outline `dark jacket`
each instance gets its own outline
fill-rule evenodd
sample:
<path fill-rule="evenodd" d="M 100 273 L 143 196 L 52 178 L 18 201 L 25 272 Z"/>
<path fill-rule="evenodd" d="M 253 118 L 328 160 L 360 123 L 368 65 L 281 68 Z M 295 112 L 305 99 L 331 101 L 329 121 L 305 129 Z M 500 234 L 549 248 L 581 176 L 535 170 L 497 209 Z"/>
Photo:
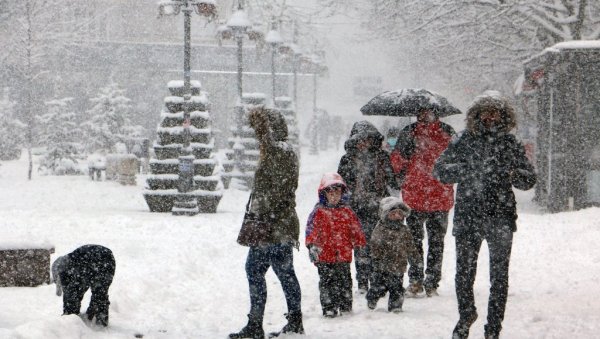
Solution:
<path fill-rule="evenodd" d="M 271 240 L 272 244 L 285 243 L 291 243 L 299 247 L 299 221 L 296 213 L 295 192 L 298 186 L 299 168 L 297 156 L 293 149 L 287 142 L 287 126 L 283 117 L 278 111 L 262 109 L 252 113 L 251 119 L 263 120 L 269 126 L 267 134 L 257 136 L 261 145 L 261 156 L 255 173 L 253 190 L 251 196 L 250 211 L 256 214 L 259 219 L 271 223 L 274 229 Z"/>
<path fill-rule="evenodd" d="M 57 258 L 52 267 L 52 277 L 57 286 L 57 295 L 61 295 L 63 289 L 67 288 L 70 284 L 76 284 L 88 288 L 92 282 L 101 281 L 105 281 L 110 285 L 116 266 L 114 257 L 111 250 L 101 245 L 85 245 L 64 256 Z"/>
<path fill-rule="evenodd" d="M 345 143 L 346 154 L 343 155 L 339 163 L 338 172 L 342 177 L 346 183 L 350 193 L 350 207 L 361 217 L 365 215 L 372 215 L 376 220 L 377 216 L 379 201 L 388 195 L 387 186 L 398 189 L 397 185 L 388 155 L 382 148 L 383 135 L 377 130 L 377 128 L 367 121 L 359 121 L 354 124 L 351 131 L 350 136 Z M 358 150 L 357 144 L 364 140 L 370 140 L 371 144 L 370 148 L 362 152 Z"/>
<path fill-rule="evenodd" d="M 494 224 L 503 223 L 509 226 L 516 232 L 516 202 L 512 187 L 523 190 L 527 190 L 533 187 L 536 181 L 536 176 L 533 167 L 525 155 L 524 147 L 516 139 L 514 135 L 503 131 L 487 132 L 466 130 L 457 139 L 453 141 L 437 161 L 434 168 L 434 174 L 442 183 L 458 183 L 456 197 L 453 234 L 476 233 L 483 234 L 482 223 L 490 224 L 485 221 L 493 220 Z"/>
<path fill-rule="evenodd" d="M 380 205 L 380 219 L 375 228 L 369 243 L 372 260 L 374 269 L 381 272 L 387 272 L 399 275 L 405 274 L 409 256 L 419 254 L 416 250 L 411 232 L 407 225 L 402 220 L 394 221 L 390 221 L 387 217 L 391 210 L 399 208 L 405 211 L 407 216 L 410 210 L 402 202 L 399 198 L 393 197 L 388 197 L 383 199 Z"/>

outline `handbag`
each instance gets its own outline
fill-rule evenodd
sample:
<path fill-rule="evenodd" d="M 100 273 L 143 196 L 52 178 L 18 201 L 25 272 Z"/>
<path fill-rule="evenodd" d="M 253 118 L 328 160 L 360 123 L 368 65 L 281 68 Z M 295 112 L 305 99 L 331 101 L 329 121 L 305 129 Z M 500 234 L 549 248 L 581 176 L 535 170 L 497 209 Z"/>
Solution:
<path fill-rule="evenodd" d="M 252 193 L 247 204 L 245 213 L 241 228 L 238 235 L 237 240 L 238 244 L 251 247 L 258 246 L 270 243 L 272 231 L 272 223 L 269 223 L 262 220 L 254 213 L 250 212 L 250 203 L 253 197 Z"/>

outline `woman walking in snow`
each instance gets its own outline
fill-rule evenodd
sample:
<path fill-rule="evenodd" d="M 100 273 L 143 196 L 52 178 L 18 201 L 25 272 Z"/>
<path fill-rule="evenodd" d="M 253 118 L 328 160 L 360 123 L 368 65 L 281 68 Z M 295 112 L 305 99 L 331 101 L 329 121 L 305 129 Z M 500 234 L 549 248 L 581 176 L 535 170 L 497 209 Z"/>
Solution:
<path fill-rule="evenodd" d="M 516 125 L 514 110 L 507 100 L 494 92 L 477 98 L 467 112 L 467 129 L 455 140 L 450 145 L 437 161 L 434 168 L 434 173 L 442 183 L 458 183 L 454 216 L 453 234 L 456 242 L 456 269 L 455 284 L 460 318 L 453 332 L 453 339 L 460 339 L 468 337 L 470 327 L 477 318 L 473 289 L 476 272 L 478 255 L 483 239 L 487 241 L 489 250 L 490 278 L 491 283 L 485 334 L 486 339 L 498 338 L 502 327 L 508 290 L 508 274 L 513 235 L 516 230 L 516 202 L 512 187 L 523 190 L 531 189 L 537 180 L 534 169 L 525 155 L 524 147 L 510 132 Z"/>
<path fill-rule="evenodd" d="M 280 332 L 271 333 L 271 336 L 277 336 L 281 333 L 304 333 L 301 309 L 301 292 L 293 264 L 293 248 L 299 248 L 299 222 L 295 209 L 295 194 L 298 184 L 299 171 L 297 155 L 287 142 L 288 134 L 286 122 L 280 112 L 260 107 L 250 112 L 249 120 L 259 142 L 260 150 L 260 159 L 255 173 L 254 184 L 249 203 L 249 212 L 259 220 L 270 225 L 272 230 L 266 243 L 258 246 L 250 246 L 245 268 L 249 284 L 251 309 L 248 315 L 248 324 L 239 332 L 230 334 L 229 338 L 264 338 L 263 319 L 267 297 L 267 289 L 265 275 L 268 269 L 272 267 L 280 282 L 284 292 L 288 310 L 286 317 L 288 322 Z"/>

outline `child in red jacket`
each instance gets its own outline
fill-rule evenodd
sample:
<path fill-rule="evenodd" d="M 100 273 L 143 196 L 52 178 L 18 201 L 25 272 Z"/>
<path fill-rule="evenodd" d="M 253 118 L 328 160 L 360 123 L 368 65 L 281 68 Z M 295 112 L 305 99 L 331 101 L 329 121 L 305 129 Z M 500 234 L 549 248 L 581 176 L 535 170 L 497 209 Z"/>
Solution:
<path fill-rule="evenodd" d="M 324 317 L 334 317 L 343 313 L 349 313 L 352 309 L 352 281 L 350 264 L 352 260 L 352 255 L 354 247 L 365 247 L 366 241 L 358 217 L 347 204 L 344 195 L 346 191 L 346 184 L 338 173 L 326 173 L 322 178 L 318 191 L 319 201 L 309 216 L 307 224 L 305 243 L 309 250 L 310 259 L 317 267 L 320 279 L 319 283 L 320 299 Z"/>

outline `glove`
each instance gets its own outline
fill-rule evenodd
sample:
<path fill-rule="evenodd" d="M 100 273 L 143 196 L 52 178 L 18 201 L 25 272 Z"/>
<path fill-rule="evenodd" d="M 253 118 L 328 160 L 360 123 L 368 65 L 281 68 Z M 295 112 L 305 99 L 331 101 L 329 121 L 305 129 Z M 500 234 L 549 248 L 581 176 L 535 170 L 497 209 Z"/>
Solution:
<path fill-rule="evenodd" d="M 314 245 L 311 245 L 309 248 L 309 257 L 311 262 L 314 263 L 318 262 L 318 260 L 319 256 L 322 251 L 323 250 L 319 247 Z"/>

